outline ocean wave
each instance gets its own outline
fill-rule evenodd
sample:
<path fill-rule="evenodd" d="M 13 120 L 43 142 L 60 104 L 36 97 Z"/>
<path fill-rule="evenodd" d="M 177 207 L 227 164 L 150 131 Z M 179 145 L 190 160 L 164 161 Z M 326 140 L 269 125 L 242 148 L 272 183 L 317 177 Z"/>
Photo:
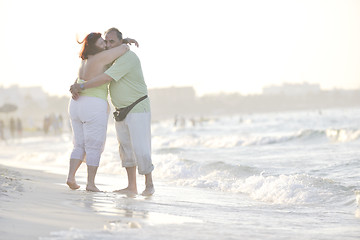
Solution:
<path fill-rule="evenodd" d="M 181 184 L 184 183 L 184 185 L 201 186 L 212 188 L 217 188 L 221 189 L 221 187 L 218 183 L 235 181 L 233 180 L 236 179 L 247 177 L 261 172 L 257 168 L 240 165 L 234 165 L 223 162 L 222 161 L 202 163 L 189 159 L 185 159 L 173 154 L 154 155 L 154 163 L 156 166 L 155 173 L 157 178 L 175 181 Z"/>
<path fill-rule="evenodd" d="M 360 190 L 356 190 L 355 193 L 357 207 L 360 207 Z"/>
<path fill-rule="evenodd" d="M 306 129 L 291 133 L 283 133 L 268 135 L 259 135 L 257 136 L 238 133 L 239 134 L 217 135 L 219 136 L 211 135 L 200 136 L 195 134 L 191 134 L 182 136 L 153 136 L 153 143 L 154 149 L 178 149 L 199 147 L 216 149 L 223 148 L 231 148 L 245 146 L 272 145 L 270 144 L 289 143 L 294 142 L 309 143 L 325 141 L 332 142 L 341 143 L 354 141 L 360 139 L 360 129 L 336 129 L 330 128 L 322 130 L 312 129 Z"/>
<path fill-rule="evenodd" d="M 329 140 L 336 142 L 347 142 L 357 140 L 360 138 L 360 130 L 358 129 L 327 129 L 325 132 L 326 135 Z"/>
<path fill-rule="evenodd" d="M 333 142 L 347 142 L 356 140 L 360 138 L 360 130 L 358 129 L 341 129 L 327 128 L 329 129 L 321 130 L 315 130 L 309 129 L 307 130 L 303 130 L 299 132 L 298 137 L 306 140 L 323 138 L 327 140 L 329 140 Z"/>
<path fill-rule="evenodd" d="M 242 135 L 236 135 L 214 136 L 213 135 L 207 136 L 202 136 L 192 135 L 180 136 L 173 135 L 175 136 L 154 136 L 152 140 L 152 144 L 155 149 L 172 149 L 189 148 L 193 147 L 216 148 L 231 148 L 237 146 L 239 142 L 243 142 Z"/>
<path fill-rule="evenodd" d="M 262 145 L 282 143 L 294 141 L 300 141 L 304 143 L 308 142 L 319 141 L 343 142 L 347 142 L 354 141 L 360 138 L 360 130 L 354 129 L 334 129 L 328 128 L 330 129 L 322 130 L 309 129 L 301 130 L 292 134 L 280 136 L 261 136 L 250 139 L 239 144 L 242 146 Z"/>
<path fill-rule="evenodd" d="M 322 202 L 325 203 L 336 202 L 339 200 L 335 200 L 339 194 L 339 192 L 345 192 L 342 186 L 336 186 L 336 184 L 330 180 L 325 179 L 318 177 L 310 176 L 306 174 L 296 174 L 292 175 L 266 176 L 260 175 L 248 177 L 244 180 L 241 180 L 234 184 L 233 191 L 236 192 L 248 194 L 251 198 L 255 200 L 277 204 L 310 204 Z"/>
<path fill-rule="evenodd" d="M 177 185 L 211 189 L 216 191 L 247 194 L 254 200 L 276 204 L 309 204 L 322 202 L 326 203 L 337 202 L 348 192 L 346 187 L 337 184 L 331 180 L 321 178 L 304 174 L 280 175 L 267 176 L 258 169 L 253 167 L 238 165 L 233 165 L 222 162 L 222 161 L 203 164 L 191 160 L 181 159 L 174 155 L 168 154 L 163 160 L 156 162 L 156 178 L 174 182 Z"/>
<path fill-rule="evenodd" d="M 285 135 L 282 135 L 258 136 L 241 143 L 241 147 L 242 146 L 265 145 L 283 143 L 294 141 L 302 141 L 304 142 L 312 140 L 319 140 L 325 136 L 325 131 L 319 130 L 305 129 L 307 130 L 301 130 L 297 132 Z"/>

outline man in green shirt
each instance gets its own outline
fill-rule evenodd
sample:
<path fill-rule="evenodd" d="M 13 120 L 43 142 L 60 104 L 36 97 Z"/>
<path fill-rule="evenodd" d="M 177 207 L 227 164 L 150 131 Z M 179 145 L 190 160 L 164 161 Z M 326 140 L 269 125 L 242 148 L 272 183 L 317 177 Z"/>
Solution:
<path fill-rule="evenodd" d="M 146 98 L 135 105 L 123 121 L 116 121 L 115 126 L 119 143 L 119 151 L 122 162 L 122 166 L 126 168 L 128 179 L 128 187 L 115 192 L 127 194 L 137 194 L 136 173 L 137 166 L 139 174 L 145 175 L 145 183 L 146 187 L 142 194 L 147 196 L 151 195 L 155 192 L 152 179 L 152 172 L 154 168 L 151 157 L 151 115 L 149 98 Z M 123 108 L 133 103 L 138 99 L 148 94 L 142 71 L 140 60 L 134 52 L 129 51 L 116 60 L 111 67 L 102 74 L 84 83 L 72 85 L 71 90 L 75 99 L 78 92 L 82 90 L 95 87 L 110 82 L 109 90 L 112 103 L 116 108 Z M 107 44 L 107 48 L 112 48 L 121 45 L 123 41 L 121 32 L 115 28 L 111 28 L 105 34 L 105 39 Z"/>

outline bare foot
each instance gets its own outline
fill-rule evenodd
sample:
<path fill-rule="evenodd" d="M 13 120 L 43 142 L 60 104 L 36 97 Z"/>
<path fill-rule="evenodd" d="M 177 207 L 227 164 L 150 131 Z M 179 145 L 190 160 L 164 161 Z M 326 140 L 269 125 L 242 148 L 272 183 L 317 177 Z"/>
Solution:
<path fill-rule="evenodd" d="M 154 194 L 155 192 L 154 186 L 153 185 L 149 185 L 147 186 L 146 187 L 144 191 L 143 191 L 141 195 L 146 196 L 150 196 Z"/>
<path fill-rule="evenodd" d="M 137 190 L 134 190 L 129 188 L 125 188 L 125 189 L 116 190 L 114 191 L 115 193 L 124 194 L 128 196 L 134 196 L 138 194 Z"/>
<path fill-rule="evenodd" d="M 86 188 L 87 191 L 98 192 L 102 192 L 94 185 L 87 185 Z"/>
<path fill-rule="evenodd" d="M 67 182 L 66 182 L 69 187 L 73 190 L 75 190 L 81 187 L 76 183 L 75 179 L 74 181 L 67 180 Z"/>

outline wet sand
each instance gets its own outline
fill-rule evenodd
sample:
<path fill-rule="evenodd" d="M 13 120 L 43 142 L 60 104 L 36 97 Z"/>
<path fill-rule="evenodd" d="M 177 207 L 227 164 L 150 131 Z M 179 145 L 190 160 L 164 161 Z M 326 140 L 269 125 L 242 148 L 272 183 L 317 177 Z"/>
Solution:
<path fill-rule="evenodd" d="M 102 200 L 114 193 L 94 193 L 81 190 L 70 190 L 65 184 L 66 176 L 47 173 L 40 171 L 14 168 L 0 165 L 0 198 L 1 202 L 0 209 L 0 239 L 37 239 L 48 236 L 51 232 L 63 230 L 69 230 L 70 228 L 91 229 L 101 229 L 112 221 L 119 221 L 119 215 L 111 216 L 105 214 L 95 206 L 100 205 Z M 131 221 L 123 221 L 131 227 Z"/>

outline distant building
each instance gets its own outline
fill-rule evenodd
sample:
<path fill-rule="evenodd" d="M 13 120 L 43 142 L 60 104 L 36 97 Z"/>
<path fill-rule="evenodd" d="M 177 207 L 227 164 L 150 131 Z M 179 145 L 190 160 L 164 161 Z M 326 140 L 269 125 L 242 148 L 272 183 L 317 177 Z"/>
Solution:
<path fill-rule="evenodd" d="M 149 89 L 149 96 L 151 101 L 152 109 L 152 113 L 153 119 L 159 118 L 170 117 L 177 115 L 184 115 L 191 114 L 195 111 L 196 105 L 196 96 L 195 91 L 193 87 L 169 87 L 166 88 Z"/>
<path fill-rule="evenodd" d="M 22 96 L 29 99 L 30 98 L 39 105 L 43 107 L 46 107 L 47 105 L 47 100 L 48 96 L 43 90 L 41 87 L 29 87 L 25 88 L 21 88 L 19 89 Z"/>
<path fill-rule="evenodd" d="M 159 98 L 163 100 L 166 99 L 167 101 L 170 100 L 176 100 L 181 102 L 186 101 L 191 101 L 195 100 L 195 91 L 193 87 L 170 87 L 166 88 L 161 88 L 149 89 L 149 93 L 152 97 L 153 98 Z"/>
<path fill-rule="evenodd" d="M 28 105 L 29 101 L 34 102 L 39 106 L 44 108 L 47 107 L 47 94 L 43 91 L 41 87 L 20 87 L 16 85 L 14 85 L 7 88 L 0 87 L 0 106 L 1 106 L 7 103 L 9 104 L 13 104 L 19 107 L 19 110 Z"/>
<path fill-rule="evenodd" d="M 49 96 L 45 93 L 41 87 L 22 87 L 15 85 L 5 88 L 0 85 L 0 107 L 4 106 L 5 104 L 16 105 L 16 111 L 4 112 L 0 112 L 0 119 L 3 119 L 5 121 L 5 125 L 9 123 L 10 118 L 18 118 L 22 120 L 23 128 L 27 130 L 41 129 L 43 116 L 48 113 L 49 105 Z"/>
<path fill-rule="evenodd" d="M 289 83 L 285 83 L 282 85 L 278 86 L 274 85 L 268 86 L 263 88 L 263 94 L 266 95 L 288 95 L 297 96 L 311 94 L 316 94 L 320 92 L 320 88 L 319 84 L 311 84 L 304 82 L 305 83 L 293 84 Z"/>

